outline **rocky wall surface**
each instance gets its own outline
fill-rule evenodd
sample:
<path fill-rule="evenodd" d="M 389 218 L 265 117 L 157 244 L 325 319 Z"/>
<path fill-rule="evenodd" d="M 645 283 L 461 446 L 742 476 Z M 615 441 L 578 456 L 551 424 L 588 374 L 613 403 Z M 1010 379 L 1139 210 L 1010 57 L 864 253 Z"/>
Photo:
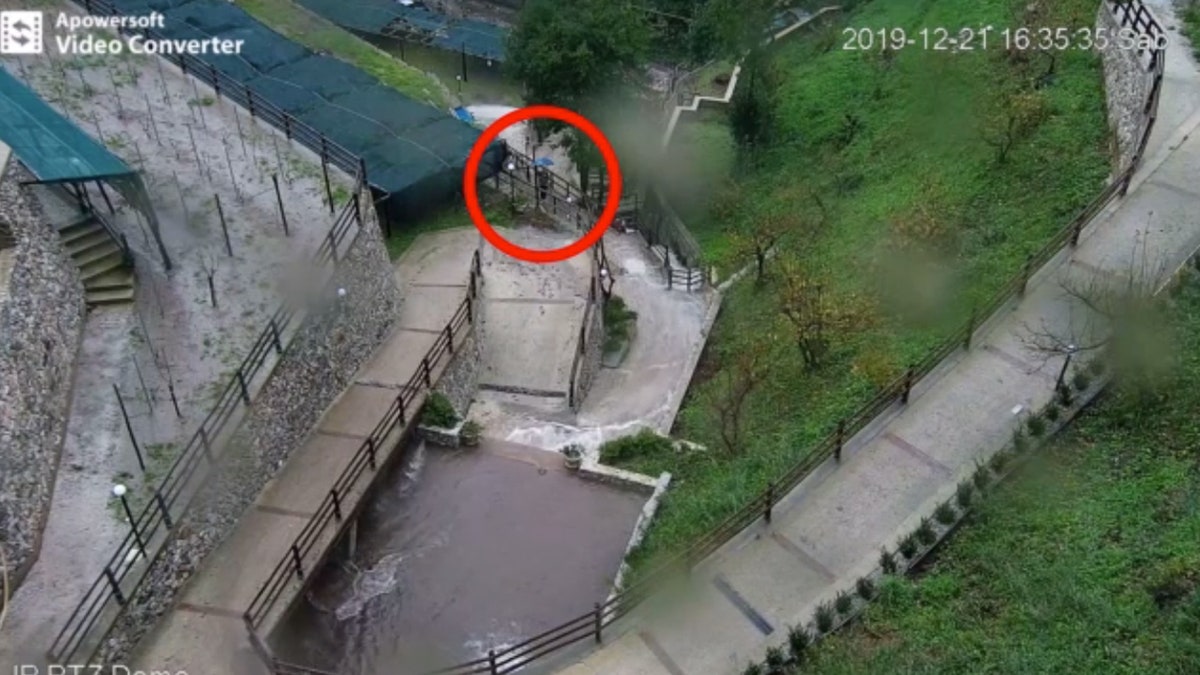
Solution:
<path fill-rule="evenodd" d="M 1116 142 L 1115 171 L 1119 172 L 1129 165 L 1140 141 L 1140 133 L 1144 106 L 1152 84 L 1151 77 L 1144 63 L 1144 57 L 1139 57 L 1134 50 L 1119 48 L 1116 37 L 1121 27 L 1105 3 L 1101 3 L 1097 16 L 1096 25 L 1098 33 L 1102 30 L 1111 37 L 1105 49 L 1100 50 L 1103 61 L 1108 117 Z"/>
<path fill-rule="evenodd" d="M 33 178 L 14 158 L 0 170 L 0 219 L 10 230 L 16 245 L 0 251 L 0 350 L 0 545 L 4 550 L 11 589 L 18 587 L 37 557 L 41 535 L 50 506 L 57 467 L 69 413 L 72 379 L 85 316 L 83 288 L 77 270 L 34 197 L 17 184 Z"/>
<path fill-rule="evenodd" d="M 455 354 L 433 390 L 442 394 L 449 400 L 460 417 L 464 417 L 478 389 L 478 376 L 482 360 L 482 352 L 475 331 L 471 330 L 460 345 L 455 346 Z"/>
<path fill-rule="evenodd" d="M 586 396 L 596 375 L 600 371 L 603 354 L 603 349 L 606 338 L 603 317 L 604 300 L 599 290 L 599 278 L 594 276 L 593 283 L 596 289 L 594 301 L 588 314 L 585 332 L 584 347 L 576 383 L 575 403 L 577 407 Z"/>
<path fill-rule="evenodd" d="M 400 308 L 400 296 L 379 228 L 372 218 L 365 221 L 354 243 L 338 264 L 331 289 L 345 288 L 345 296 L 331 301 L 324 310 L 310 313 L 296 333 L 225 450 L 219 471 L 201 490 L 156 561 L 129 608 L 120 617 L 100 651 L 99 659 L 107 663 L 120 662 L 173 604 L 179 591 L 212 551 L 235 529 L 237 522 L 274 474 L 283 466 L 292 450 L 298 447 L 323 414 L 389 333 Z"/>

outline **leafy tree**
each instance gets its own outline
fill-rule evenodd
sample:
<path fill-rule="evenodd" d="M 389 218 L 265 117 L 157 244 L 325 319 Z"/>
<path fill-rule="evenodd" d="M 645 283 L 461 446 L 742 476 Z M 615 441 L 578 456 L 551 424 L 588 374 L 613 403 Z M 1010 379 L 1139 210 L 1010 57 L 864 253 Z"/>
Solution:
<path fill-rule="evenodd" d="M 834 336 L 862 326 L 872 314 L 854 297 L 833 298 L 825 285 L 811 274 L 794 258 L 784 258 L 778 266 L 780 273 L 780 280 L 777 287 L 777 298 L 779 310 L 789 327 L 806 368 L 814 370 L 821 366 L 830 349 Z"/>
<path fill-rule="evenodd" d="M 775 104 L 774 93 L 778 84 L 778 79 L 764 54 L 757 50 L 749 54 L 743 63 L 738 86 L 730 103 L 729 119 L 732 134 L 743 153 L 743 157 L 757 156 L 752 151 L 766 143 L 770 136 L 774 125 Z"/>
<path fill-rule="evenodd" d="M 578 110 L 587 99 L 600 93 L 622 79 L 625 72 L 641 64 L 649 44 L 650 32 L 645 13 L 631 4 L 606 0 L 576 0 L 566 3 L 555 0 L 529 0 L 522 10 L 518 24 L 509 37 L 506 47 L 509 73 L 526 84 L 528 100 L 532 103 L 547 103 Z"/>
<path fill-rule="evenodd" d="M 765 379 L 769 373 L 773 336 L 756 335 L 731 349 L 730 361 L 719 370 L 712 388 L 707 392 L 706 401 L 718 424 L 718 433 L 726 453 L 732 455 L 740 450 L 743 438 L 742 420 L 746 405 L 751 394 Z"/>
<path fill-rule="evenodd" d="M 737 58 L 763 41 L 766 36 L 766 31 L 775 12 L 776 0 L 708 0 L 696 13 L 696 18 L 692 25 L 690 40 L 694 57 L 700 60 L 717 57 Z"/>

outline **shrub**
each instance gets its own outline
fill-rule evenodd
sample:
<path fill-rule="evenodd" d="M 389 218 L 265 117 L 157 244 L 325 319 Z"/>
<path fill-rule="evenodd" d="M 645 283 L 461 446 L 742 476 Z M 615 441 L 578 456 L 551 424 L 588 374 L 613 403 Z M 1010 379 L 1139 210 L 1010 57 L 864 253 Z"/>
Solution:
<path fill-rule="evenodd" d="M 1061 411 L 1057 404 L 1054 401 L 1050 401 L 1042 411 L 1042 415 L 1047 422 L 1054 423 L 1059 419 Z"/>
<path fill-rule="evenodd" d="M 786 657 L 782 648 L 778 646 L 772 646 L 767 649 L 766 656 L 766 666 L 771 674 L 782 673 L 784 667 L 786 663 Z"/>
<path fill-rule="evenodd" d="M 1027 420 L 1026 425 L 1030 435 L 1036 438 L 1042 436 L 1046 429 L 1045 420 L 1035 414 Z"/>
<path fill-rule="evenodd" d="M 912 559 L 918 548 L 916 539 L 912 533 L 903 538 L 898 545 L 898 549 L 901 555 L 908 559 Z"/>
<path fill-rule="evenodd" d="M 885 549 L 881 549 L 880 564 L 882 569 L 885 574 L 895 574 L 897 567 L 894 555 Z"/>
<path fill-rule="evenodd" d="M 819 606 L 816 611 L 816 625 L 818 630 L 822 633 L 828 632 L 832 627 L 834 619 L 834 612 L 832 607 L 827 603 Z"/>
<path fill-rule="evenodd" d="M 939 505 L 935 511 L 934 515 L 937 521 L 944 525 L 948 525 L 954 521 L 957 515 L 957 514 L 954 508 L 948 501 Z"/>
<path fill-rule="evenodd" d="M 1105 365 L 1104 360 L 1098 357 L 1093 359 L 1088 363 L 1087 370 L 1092 376 L 1099 376 L 1103 374 L 1106 366 Z"/>
<path fill-rule="evenodd" d="M 617 348 L 630 337 L 630 328 L 637 318 L 637 313 L 629 309 L 621 296 L 613 295 L 603 305 L 603 318 L 606 336 L 605 350 L 611 351 Z"/>
<path fill-rule="evenodd" d="M 1083 391 L 1089 387 L 1091 383 L 1091 378 L 1087 372 L 1083 370 L 1077 370 L 1072 379 L 1072 383 L 1076 390 Z"/>
<path fill-rule="evenodd" d="M 743 675 L 763 675 L 763 669 L 761 665 L 757 663 L 749 663 L 743 671 Z"/>
<path fill-rule="evenodd" d="M 921 544 L 927 546 L 933 543 L 938 538 L 929 518 L 923 518 L 915 533 L 918 540 Z"/>
<path fill-rule="evenodd" d="M 1014 452 L 1019 453 L 1025 452 L 1029 446 L 1029 439 L 1022 433 L 1020 429 L 1016 429 L 1013 433 L 1013 442 Z"/>
<path fill-rule="evenodd" d="M 850 593 L 843 591 L 836 596 L 835 603 L 835 607 L 838 613 L 843 615 L 848 613 L 851 609 L 853 605 L 853 597 Z"/>
<path fill-rule="evenodd" d="M 618 464 L 646 457 L 661 457 L 673 451 L 673 444 L 670 439 L 660 435 L 649 429 L 642 429 L 637 434 L 620 438 L 604 443 L 600 448 L 600 462 L 607 464 Z"/>
<path fill-rule="evenodd" d="M 1064 382 L 1063 386 L 1059 387 L 1057 391 L 1057 400 L 1060 405 L 1065 408 L 1071 406 L 1073 402 L 1073 396 L 1070 388 Z"/>
<path fill-rule="evenodd" d="M 811 639 L 807 630 L 800 626 L 792 626 L 788 632 L 788 642 L 791 655 L 794 661 L 800 662 L 811 643 Z"/>
<path fill-rule="evenodd" d="M 426 400 L 422 417 L 422 425 L 443 428 L 451 428 L 458 424 L 459 418 L 449 400 L 442 394 L 438 392 L 432 392 Z"/>
<path fill-rule="evenodd" d="M 956 494 L 956 500 L 959 506 L 964 509 L 968 508 L 972 501 L 973 495 L 973 491 L 971 482 L 965 481 L 958 486 Z"/>
<path fill-rule="evenodd" d="M 987 467 L 980 465 L 978 465 L 971 479 L 978 490 L 983 491 L 989 484 L 990 480 Z"/>
<path fill-rule="evenodd" d="M 482 432 L 482 426 L 474 420 L 469 420 L 464 423 L 460 433 L 461 442 L 468 447 L 472 447 L 479 444 Z"/>
<path fill-rule="evenodd" d="M 999 451 L 988 461 L 993 472 L 997 474 L 1001 473 L 1008 462 L 1009 457 L 1007 453 L 1003 451 Z"/>
<path fill-rule="evenodd" d="M 866 600 L 870 600 L 875 594 L 875 586 L 872 580 L 867 577 L 860 577 L 856 583 L 856 590 L 859 596 Z"/>

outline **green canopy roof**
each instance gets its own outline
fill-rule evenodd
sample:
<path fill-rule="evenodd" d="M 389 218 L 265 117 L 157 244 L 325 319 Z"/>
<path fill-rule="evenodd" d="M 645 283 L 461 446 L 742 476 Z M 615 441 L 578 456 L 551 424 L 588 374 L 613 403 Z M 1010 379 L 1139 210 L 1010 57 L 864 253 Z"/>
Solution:
<path fill-rule="evenodd" d="M 136 173 L 120 159 L 45 102 L 34 92 L 4 70 L 0 68 L 0 138 L 40 181 L 48 183 L 103 179 L 128 175 Z"/>

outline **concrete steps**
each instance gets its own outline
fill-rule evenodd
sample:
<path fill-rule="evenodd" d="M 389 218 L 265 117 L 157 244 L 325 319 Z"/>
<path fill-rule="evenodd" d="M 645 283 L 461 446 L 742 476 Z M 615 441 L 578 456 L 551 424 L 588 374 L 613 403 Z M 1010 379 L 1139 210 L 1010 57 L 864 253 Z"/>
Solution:
<path fill-rule="evenodd" d="M 100 223 L 90 215 L 86 215 L 60 228 L 59 233 L 64 246 L 78 268 L 84 285 L 86 302 L 89 306 L 131 303 L 134 298 L 134 280 L 132 272 L 125 264 L 123 252 Z"/>

